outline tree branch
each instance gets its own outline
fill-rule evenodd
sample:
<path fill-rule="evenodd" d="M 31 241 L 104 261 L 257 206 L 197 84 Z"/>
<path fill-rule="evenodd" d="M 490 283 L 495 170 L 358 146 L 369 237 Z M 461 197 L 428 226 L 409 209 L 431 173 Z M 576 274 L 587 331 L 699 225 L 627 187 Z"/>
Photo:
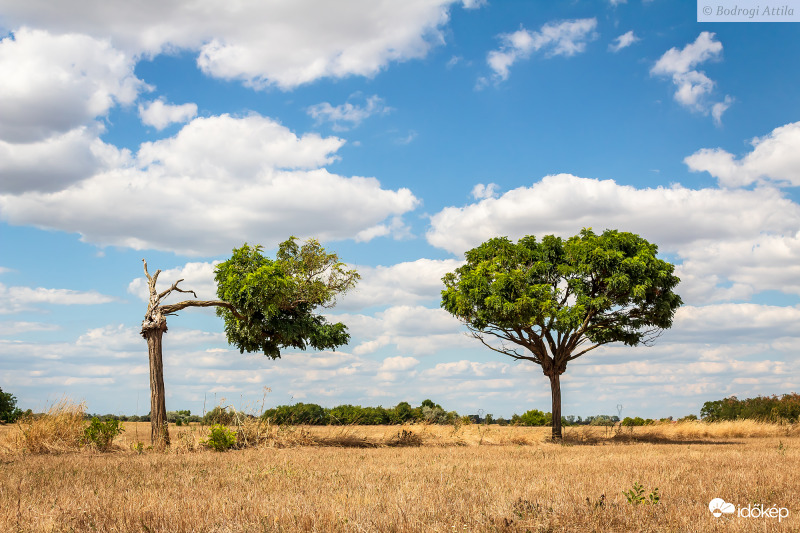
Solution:
<path fill-rule="evenodd" d="M 603 344 L 596 344 L 582 351 L 577 354 L 571 356 L 566 360 L 569 361 L 573 360 L 592 350 L 602 345 Z"/>
<path fill-rule="evenodd" d="M 173 291 L 184 293 L 189 293 L 193 295 L 196 299 L 197 297 L 195 292 L 191 290 L 183 290 L 178 288 L 178 284 L 185 279 L 179 279 L 168 289 L 157 295 L 159 301 L 169 294 Z"/>
<path fill-rule="evenodd" d="M 164 314 L 173 314 L 188 307 L 222 307 L 228 309 L 238 320 L 246 320 L 244 316 L 240 314 L 236 308 L 231 304 L 227 302 L 219 300 L 211 301 L 189 300 L 191 301 L 185 301 L 174 304 L 163 305 L 159 307 Z"/>
<path fill-rule="evenodd" d="M 156 281 L 158 277 L 161 272 L 159 268 L 151 278 L 151 276 L 148 271 L 147 263 L 145 259 L 142 259 L 144 267 L 144 271 L 148 280 L 148 281 L 154 285 L 155 279 Z"/>
<path fill-rule="evenodd" d="M 541 365 L 541 362 L 535 357 L 520 355 L 516 350 L 500 349 L 493 347 L 484 340 L 482 335 L 475 330 L 470 328 L 470 332 L 471 336 L 479 340 L 483 345 L 492 350 L 510 357 L 516 360 L 527 360 Z"/>

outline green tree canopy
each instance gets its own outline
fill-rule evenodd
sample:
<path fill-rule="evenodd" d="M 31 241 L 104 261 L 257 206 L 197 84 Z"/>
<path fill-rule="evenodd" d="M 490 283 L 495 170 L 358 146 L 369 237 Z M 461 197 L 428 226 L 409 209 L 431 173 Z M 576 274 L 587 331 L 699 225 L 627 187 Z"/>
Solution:
<path fill-rule="evenodd" d="M 559 377 L 566 369 L 567 363 L 604 344 L 620 342 L 630 346 L 650 343 L 665 329 L 670 327 L 675 312 L 682 302 L 673 290 L 678 284 L 673 265 L 656 257 L 658 247 L 635 234 L 608 230 L 597 236 L 590 228 L 566 240 L 549 234 L 539 241 L 533 236 L 527 236 L 514 243 L 505 237 L 493 238 L 466 253 L 466 264 L 443 277 L 442 307 L 462 321 L 476 338 L 491 349 L 518 360 L 528 360 L 541 366 L 545 375 L 550 378 L 553 398 L 553 438 L 561 439 L 561 406 Z"/>
<path fill-rule="evenodd" d="M 225 331 L 229 342 L 243 352 L 261 351 L 270 358 L 279 358 L 281 348 L 305 349 L 309 346 L 317 350 L 329 349 L 346 344 L 350 338 L 343 323 L 332 324 L 314 311 L 319 307 L 326 308 L 334 306 L 337 296 L 353 287 L 359 278 L 355 270 L 347 270 L 336 254 L 328 254 L 316 240 L 310 240 L 299 247 L 294 237 L 281 244 L 275 260 L 271 260 L 262 255 L 260 246 L 245 245 L 233 251 L 232 257 L 216 267 L 217 296 L 231 307 L 219 306 L 216 313 L 225 320 Z"/>

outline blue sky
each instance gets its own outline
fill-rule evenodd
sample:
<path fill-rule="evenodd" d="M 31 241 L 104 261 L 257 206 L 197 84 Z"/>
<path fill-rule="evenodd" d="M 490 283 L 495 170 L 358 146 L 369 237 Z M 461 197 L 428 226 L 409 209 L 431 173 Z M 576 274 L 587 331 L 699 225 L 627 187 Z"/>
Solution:
<path fill-rule="evenodd" d="M 0 388 L 16 395 L 22 408 L 40 409 L 64 395 L 86 402 L 91 413 L 145 414 L 150 408 L 146 345 L 138 333 L 145 310 L 141 258 L 168 284 L 179 278 L 202 298 L 214 298 L 213 266 L 243 242 L 260 243 L 270 252 L 289 235 L 318 238 L 364 276 L 358 288 L 330 313 L 350 326 L 351 343 L 332 353 L 287 353 L 277 362 L 228 347 L 214 311 L 189 310 L 170 318 L 164 353 L 167 408 L 200 412 L 217 401 L 240 407 L 268 405 L 305 402 L 388 406 L 431 398 L 448 409 L 508 416 L 533 408 L 550 410 L 549 384 L 539 368 L 514 362 L 484 348 L 439 307 L 440 278 L 460 264 L 464 251 L 495 235 L 575 235 L 581 228 L 633 230 L 659 245 L 662 257 L 676 263 L 685 305 L 655 347 L 607 346 L 573 362 L 562 379 L 564 413 L 586 416 L 607 412 L 654 417 L 698 413 L 703 402 L 732 395 L 782 394 L 798 390 L 800 327 L 800 73 L 792 60 L 800 55 L 800 26 L 792 23 L 697 23 L 695 2 L 656 0 L 547 2 L 519 1 L 317 2 L 187 3 L 89 1 L 76 5 L 6 0 L 0 7 Z"/>

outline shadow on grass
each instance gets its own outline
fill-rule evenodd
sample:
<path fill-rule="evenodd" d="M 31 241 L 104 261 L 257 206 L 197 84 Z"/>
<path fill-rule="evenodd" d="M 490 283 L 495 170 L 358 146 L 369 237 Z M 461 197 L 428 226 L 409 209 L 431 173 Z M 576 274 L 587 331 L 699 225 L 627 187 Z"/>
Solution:
<path fill-rule="evenodd" d="M 565 434 L 563 439 L 562 444 L 567 445 L 592 446 L 612 444 L 661 444 L 684 445 L 733 445 L 741 443 L 735 441 L 681 437 L 672 438 L 653 435 L 643 435 L 618 433 L 610 437 L 607 437 Z"/>

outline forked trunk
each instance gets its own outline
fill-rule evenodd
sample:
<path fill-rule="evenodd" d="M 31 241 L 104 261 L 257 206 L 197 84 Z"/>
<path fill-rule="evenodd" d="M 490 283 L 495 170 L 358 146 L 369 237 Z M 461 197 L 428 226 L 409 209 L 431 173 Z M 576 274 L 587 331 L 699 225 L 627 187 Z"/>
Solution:
<path fill-rule="evenodd" d="M 553 372 L 550 376 L 552 401 L 552 441 L 557 442 L 562 440 L 561 403 L 560 377 L 557 372 Z"/>
<path fill-rule="evenodd" d="M 151 428 L 151 444 L 156 449 L 162 449 L 170 445 L 170 441 L 167 422 L 165 402 L 165 392 L 163 376 L 162 349 L 162 337 L 166 328 L 166 324 L 162 327 L 150 328 L 142 332 L 147 341 L 148 347 L 150 374 L 151 406 L 150 414 Z"/>

